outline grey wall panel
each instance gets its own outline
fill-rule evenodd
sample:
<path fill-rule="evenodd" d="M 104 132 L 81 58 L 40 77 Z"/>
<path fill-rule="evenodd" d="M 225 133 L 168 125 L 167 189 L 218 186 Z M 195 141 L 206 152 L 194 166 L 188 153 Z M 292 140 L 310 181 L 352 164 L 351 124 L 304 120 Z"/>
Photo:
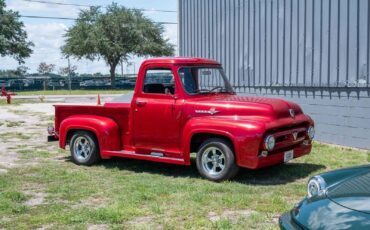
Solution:
<path fill-rule="evenodd" d="M 180 54 L 185 55 L 193 55 L 206 57 L 221 58 L 226 67 L 226 71 L 235 86 L 263 86 L 268 87 L 272 85 L 318 87 L 337 87 L 356 86 L 359 82 L 369 87 L 369 7 L 369 0 L 224 0 L 180 0 L 181 17 L 180 22 Z M 247 74 L 247 85 L 243 80 L 243 72 Z"/>
<path fill-rule="evenodd" d="M 278 94 L 270 91 L 264 92 L 264 90 L 259 90 L 246 93 L 242 93 L 243 95 L 262 96 L 280 98 L 295 102 L 301 106 L 305 113 L 309 114 L 316 121 L 317 139 L 324 142 L 367 149 L 370 149 L 369 145 L 370 141 L 369 135 L 370 133 L 370 98 L 345 97 L 329 96 L 315 96 L 311 93 L 307 94 L 303 93 L 301 94 L 288 92 Z"/>
<path fill-rule="evenodd" d="M 217 59 L 223 64 L 230 81 L 236 90 L 247 95 L 260 95 L 283 98 L 299 103 L 307 113 L 313 114 L 318 126 L 318 139 L 329 142 L 370 149 L 370 83 L 370 67 L 369 63 L 370 49 L 370 0 L 179 0 L 179 42 L 180 56 L 196 56 Z"/>

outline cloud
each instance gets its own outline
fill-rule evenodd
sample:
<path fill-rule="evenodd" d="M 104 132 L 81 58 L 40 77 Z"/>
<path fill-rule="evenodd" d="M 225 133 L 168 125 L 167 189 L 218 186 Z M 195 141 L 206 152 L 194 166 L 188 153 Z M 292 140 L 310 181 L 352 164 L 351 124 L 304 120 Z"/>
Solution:
<path fill-rule="evenodd" d="M 35 15 L 52 16 L 57 17 L 61 16 L 66 17 L 77 17 L 78 13 L 80 9 L 84 9 L 84 7 L 80 8 L 75 6 L 57 5 L 53 4 L 47 4 L 35 2 L 31 2 L 20 0 L 14 0 L 7 2 L 7 8 L 17 11 L 21 12 L 22 15 Z M 61 0 L 57 2 L 70 3 L 67 1 L 61 1 Z"/>
<path fill-rule="evenodd" d="M 68 28 L 65 24 L 61 23 L 43 23 L 41 24 L 25 24 L 25 28 L 27 32 L 29 39 L 34 42 L 36 51 L 48 51 L 52 52 L 58 50 L 64 43 L 63 36 Z"/>
<path fill-rule="evenodd" d="M 26 59 L 25 65 L 30 68 L 30 72 L 36 72 L 40 62 L 44 62 L 56 64 L 57 68 L 67 66 L 68 60 L 64 59 L 60 51 L 60 47 L 64 44 L 64 38 L 63 36 L 68 28 L 72 25 L 72 21 L 45 20 L 35 19 L 37 20 L 23 19 L 29 40 L 36 44 L 33 48 L 34 52 L 31 57 Z M 7 7 L 14 10 L 19 11 L 21 15 L 37 15 L 59 17 L 77 17 L 79 11 L 79 7 L 72 6 L 54 5 L 23 1 L 24 0 L 13 0 L 11 1 L 7 1 Z M 109 73 L 109 68 L 103 60 L 99 60 L 92 62 L 88 60 L 79 60 L 71 59 L 71 64 L 78 66 L 77 72 L 82 73 L 91 73 L 100 72 L 105 74 Z M 177 45 L 177 25 L 164 25 L 165 30 L 164 35 L 172 44 Z M 19 65 L 16 61 L 8 57 L 4 58 L 0 57 L 0 69 L 14 69 Z M 129 61 L 135 63 L 135 70 L 138 71 L 138 68 L 143 60 L 143 58 L 134 57 Z M 127 67 L 124 63 L 124 73 L 129 72 L 134 72 L 134 65 Z M 120 66 L 118 66 L 116 72 L 118 73 L 122 72 Z M 59 0 L 58 2 L 71 2 L 64 0 Z"/>
<path fill-rule="evenodd" d="M 168 25 L 164 25 L 165 30 L 164 35 L 165 38 L 169 39 L 170 43 L 175 44 L 173 45 L 177 45 L 178 29 L 177 30 L 178 26 L 175 24 L 166 24 Z"/>
<path fill-rule="evenodd" d="M 25 60 L 25 65 L 30 68 L 30 72 L 37 72 L 37 68 L 40 62 L 44 62 L 57 65 L 57 68 L 67 66 L 68 62 L 61 53 L 60 48 L 64 43 L 64 38 L 63 36 L 68 28 L 66 24 L 54 22 L 49 23 L 31 24 L 27 23 L 24 25 L 28 35 L 28 39 L 34 43 L 33 54 Z M 103 60 L 99 60 L 92 62 L 88 60 L 81 60 L 71 59 L 71 64 L 78 66 L 77 72 L 84 73 L 93 73 L 97 72 L 108 73 L 109 69 Z M 0 58 L 0 69 L 14 69 L 19 65 L 16 61 L 10 58 Z"/>
<path fill-rule="evenodd" d="M 43 23 L 41 24 L 25 24 L 25 28 L 27 32 L 29 38 L 35 45 L 33 49 L 34 51 L 30 58 L 26 60 L 26 64 L 34 71 L 36 70 L 39 63 L 44 62 L 56 64 L 58 66 L 66 66 L 66 60 L 62 58 L 60 48 L 64 43 L 63 34 L 67 31 L 67 26 L 62 23 Z"/>

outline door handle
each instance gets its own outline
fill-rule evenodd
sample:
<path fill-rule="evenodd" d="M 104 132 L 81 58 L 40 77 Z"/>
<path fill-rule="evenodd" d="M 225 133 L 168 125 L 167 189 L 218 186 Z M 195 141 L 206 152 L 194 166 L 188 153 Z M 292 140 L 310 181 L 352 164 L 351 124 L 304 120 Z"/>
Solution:
<path fill-rule="evenodd" d="M 147 102 L 145 101 L 136 101 L 136 105 L 139 107 L 141 107 L 145 106 Z"/>

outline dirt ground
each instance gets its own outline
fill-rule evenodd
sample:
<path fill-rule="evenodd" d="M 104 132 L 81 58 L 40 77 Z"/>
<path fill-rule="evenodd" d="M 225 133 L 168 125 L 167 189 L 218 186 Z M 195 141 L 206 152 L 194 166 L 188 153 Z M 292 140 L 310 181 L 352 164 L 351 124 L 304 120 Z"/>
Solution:
<path fill-rule="evenodd" d="M 50 150 L 54 149 L 46 141 L 46 128 L 48 124 L 52 122 L 51 118 L 53 114 L 54 107 L 50 103 L 44 104 L 24 104 L 16 106 L 0 106 L 0 139 L 1 143 L 0 148 L 0 172 L 7 172 L 7 169 L 15 167 L 20 167 L 31 164 L 37 164 L 37 159 L 34 158 L 27 162 L 19 161 L 17 150 L 19 146 L 27 145 L 28 148 L 45 148 Z"/>
<path fill-rule="evenodd" d="M 46 129 L 49 124 L 53 125 L 54 119 L 54 104 L 62 104 L 66 103 L 71 104 L 91 104 L 95 105 L 97 101 L 97 96 L 91 95 L 69 95 L 63 96 L 58 95 L 45 97 L 44 103 L 28 103 L 13 105 L 6 105 L 0 106 L 0 173 L 4 173 L 8 171 L 9 168 L 20 167 L 38 163 L 37 158 L 30 158 L 27 162 L 19 161 L 18 153 L 19 147 L 23 147 L 25 145 L 30 149 L 39 149 L 52 151 L 56 151 L 57 147 L 54 145 L 46 142 L 47 133 Z M 118 96 L 110 95 L 101 96 L 101 103 L 102 103 L 111 101 Z M 32 100 L 32 102 L 38 102 L 38 96 L 28 96 L 27 100 Z"/>
<path fill-rule="evenodd" d="M 58 149 L 46 142 L 46 129 L 49 124 L 53 124 L 54 109 L 53 104 L 67 103 L 88 104 L 96 104 L 97 100 L 97 96 L 93 95 L 68 95 L 64 96 L 58 95 L 53 96 L 48 96 L 44 98 L 44 103 L 28 103 L 16 105 L 8 105 L 0 106 L 0 173 L 4 173 L 8 171 L 9 168 L 20 167 L 23 165 L 37 164 L 37 159 L 33 158 L 26 162 L 20 162 L 18 156 L 17 151 L 19 146 L 25 145 L 29 148 L 36 148 L 53 151 Z M 13 100 L 22 99 L 32 100 L 34 102 L 39 101 L 39 96 L 15 96 Z M 101 101 L 102 103 L 111 101 L 118 96 L 116 95 L 101 95 Z"/>

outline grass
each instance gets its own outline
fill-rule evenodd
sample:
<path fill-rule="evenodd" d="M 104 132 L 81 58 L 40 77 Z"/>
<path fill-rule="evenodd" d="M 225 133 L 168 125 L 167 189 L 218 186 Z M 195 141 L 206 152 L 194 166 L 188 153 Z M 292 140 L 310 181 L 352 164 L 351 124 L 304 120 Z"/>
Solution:
<path fill-rule="evenodd" d="M 39 103 L 38 101 L 26 99 L 12 99 L 11 104 L 7 104 L 6 99 L 4 97 L 0 97 L 0 106 L 9 106 L 18 105 L 26 103 Z"/>
<path fill-rule="evenodd" d="M 26 162 L 35 157 L 41 159 L 38 165 L 10 169 L 7 174 L 0 174 L 0 229 L 33 229 L 51 225 L 53 229 L 84 229 L 93 224 L 97 225 L 102 224 L 111 229 L 151 229 L 161 227 L 165 229 L 277 229 L 276 218 L 291 207 L 306 195 L 306 184 L 309 177 L 324 171 L 345 167 L 364 164 L 370 160 L 370 155 L 366 152 L 345 149 L 319 144 L 315 144 L 312 154 L 295 160 L 288 164 L 256 171 L 242 170 L 235 180 L 219 183 L 214 183 L 200 178 L 194 164 L 190 167 L 124 159 L 111 159 L 90 167 L 77 166 L 71 162 L 67 151 L 60 150 L 53 152 L 43 150 L 38 147 L 19 146 L 20 159 Z M 45 194 L 45 200 L 41 205 L 28 206 L 24 203 L 32 198 L 31 191 Z M 250 210 L 250 215 L 239 217 L 226 217 L 221 215 L 226 211 L 239 211 Z M 211 212 L 221 217 L 213 222 L 208 219 Z"/>
<path fill-rule="evenodd" d="M 50 90 L 30 91 L 24 91 L 16 92 L 16 94 L 21 96 L 40 95 L 75 95 L 100 94 L 123 94 L 132 91 L 132 90 L 112 89 L 106 90 L 100 89 L 102 90 L 70 90 L 72 91 L 66 90 Z"/>
<path fill-rule="evenodd" d="M 20 126 L 26 122 L 22 121 L 7 121 L 9 120 L 5 121 L 6 122 L 6 126 L 9 127 L 16 127 Z"/>
<path fill-rule="evenodd" d="M 27 115 L 31 116 L 35 116 L 39 118 L 43 121 L 46 120 L 50 120 L 52 116 L 53 118 L 54 116 L 45 115 L 45 114 L 41 112 L 31 111 L 27 111 Z M 9 112 L 11 112 L 15 114 L 20 115 L 24 114 L 25 111 L 24 110 L 10 109 L 9 108 Z"/>
<path fill-rule="evenodd" d="M 14 139 L 27 140 L 31 138 L 32 136 L 32 134 L 27 134 L 20 132 L 5 132 L 1 134 L 1 138 L 5 140 L 8 140 L 14 138 Z"/>

